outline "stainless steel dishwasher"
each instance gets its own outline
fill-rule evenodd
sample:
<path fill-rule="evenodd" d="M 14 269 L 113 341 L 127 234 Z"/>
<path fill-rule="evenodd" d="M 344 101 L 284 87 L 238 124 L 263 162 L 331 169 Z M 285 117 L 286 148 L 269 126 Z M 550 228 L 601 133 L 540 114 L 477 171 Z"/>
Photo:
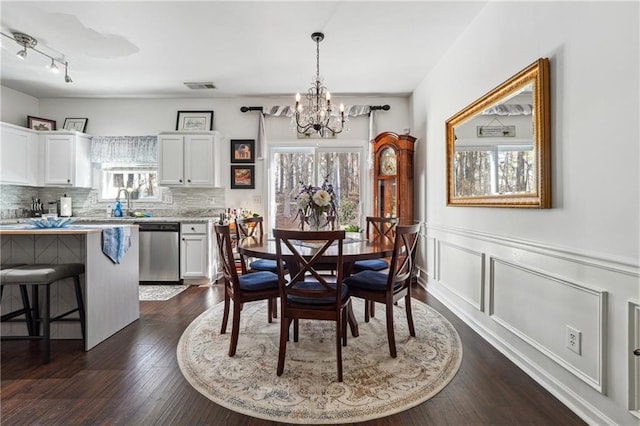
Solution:
<path fill-rule="evenodd" d="M 136 222 L 139 227 L 139 280 L 141 283 L 162 282 L 180 282 L 180 277 L 179 239 L 180 225 L 176 222 Z"/>

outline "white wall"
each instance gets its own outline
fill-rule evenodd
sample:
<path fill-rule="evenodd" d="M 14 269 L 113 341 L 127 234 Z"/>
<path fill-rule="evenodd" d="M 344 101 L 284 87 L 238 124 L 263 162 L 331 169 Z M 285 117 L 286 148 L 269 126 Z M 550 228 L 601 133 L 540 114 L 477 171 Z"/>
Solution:
<path fill-rule="evenodd" d="M 429 223 L 424 246 L 428 289 L 494 344 L 582 416 L 594 423 L 637 424 L 638 420 L 628 412 L 629 385 L 640 372 L 634 369 L 628 341 L 630 323 L 627 302 L 640 300 L 638 264 L 639 250 L 639 78 L 639 11 L 638 2 L 490 2 L 412 94 L 413 133 L 426 142 L 415 158 L 418 177 L 418 215 Z M 446 163 L 445 120 L 542 56 L 550 58 L 551 95 L 552 209 L 542 210 L 446 206 Z M 582 355 L 578 355 L 565 348 L 565 332 L 568 324 L 582 331 Z"/>
<path fill-rule="evenodd" d="M 28 123 L 27 115 L 39 117 L 39 103 L 38 99 L 6 87 L 0 87 L 0 121 L 20 126 L 27 127 Z"/>
<path fill-rule="evenodd" d="M 256 139 L 258 127 L 258 112 L 240 113 L 240 106 L 254 106 L 293 105 L 294 97 L 232 98 L 161 99 L 104 99 L 100 98 L 56 99 L 36 99 L 7 88 L 1 88 L 2 108 L 0 120 L 26 126 L 26 114 L 56 120 L 58 128 L 62 128 L 65 118 L 88 118 L 87 133 L 100 136 L 117 135 L 151 135 L 175 129 L 178 110 L 214 110 L 213 128 L 223 135 L 219 149 L 221 186 L 229 188 L 230 139 Z M 389 111 L 376 112 L 376 127 L 378 132 L 387 131 L 401 133 L 410 126 L 409 97 L 374 97 L 344 98 L 334 93 L 335 102 L 347 104 L 381 105 L 388 104 L 392 107 Z M 256 161 L 256 173 L 258 177 L 255 190 L 225 190 L 225 204 L 230 207 L 243 207 L 265 214 L 266 186 L 267 181 L 262 161 Z M 288 118 L 266 117 L 265 131 L 269 143 L 291 141 L 297 143 L 295 132 Z M 338 137 L 344 140 L 368 140 L 368 116 L 349 118 L 347 125 L 348 129 Z M 262 194 L 263 203 L 258 205 L 251 202 L 252 195 Z M 37 106 L 36 113 L 31 112 Z"/>

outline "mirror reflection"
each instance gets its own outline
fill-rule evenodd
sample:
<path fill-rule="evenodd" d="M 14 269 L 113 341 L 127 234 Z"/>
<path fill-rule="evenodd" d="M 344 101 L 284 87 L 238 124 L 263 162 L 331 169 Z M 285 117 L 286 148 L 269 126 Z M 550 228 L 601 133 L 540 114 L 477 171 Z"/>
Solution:
<path fill-rule="evenodd" d="M 477 205 L 548 208 L 550 203 L 548 171 L 548 83 L 547 79 L 548 59 L 541 59 L 447 121 L 448 167 L 448 205 Z"/>

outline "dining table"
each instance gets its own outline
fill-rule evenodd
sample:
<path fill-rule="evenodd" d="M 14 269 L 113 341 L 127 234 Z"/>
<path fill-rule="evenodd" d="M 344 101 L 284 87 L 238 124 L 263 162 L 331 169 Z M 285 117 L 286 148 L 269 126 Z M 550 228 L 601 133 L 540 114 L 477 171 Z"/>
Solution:
<path fill-rule="evenodd" d="M 349 232 L 343 242 L 343 277 L 349 277 L 355 261 L 391 257 L 394 249 L 394 240 L 386 237 L 376 237 L 369 239 L 364 238 L 361 234 L 357 233 L 352 236 Z M 241 238 L 237 243 L 237 251 L 244 256 L 250 257 L 277 260 L 275 239 L 264 236 L 258 236 Z M 304 258 L 311 258 L 316 254 L 321 245 L 312 241 L 301 241 L 297 249 Z M 338 253 L 338 247 L 335 243 L 322 254 L 322 262 L 328 265 L 335 264 Z M 351 308 L 348 313 L 348 321 L 353 336 L 355 337 L 359 335 L 358 325 Z M 296 275 L 295 265 L 287 265 L 291 275 Z M 291 254 L 287 247 L 283 245 L 283 255 Z"/>

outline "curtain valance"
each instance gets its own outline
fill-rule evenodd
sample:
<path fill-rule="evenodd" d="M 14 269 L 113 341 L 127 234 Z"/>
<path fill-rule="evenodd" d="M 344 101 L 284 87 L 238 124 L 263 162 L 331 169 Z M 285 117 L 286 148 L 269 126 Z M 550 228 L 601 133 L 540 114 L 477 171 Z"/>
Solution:
<path fill-rule="evenodd" d="M 92 140 L 91 149 L 91 161 L 101 163 L 117 163 L 142 164 L 157 163 L 158 155 L 157 136 L 94 136 Z"/>

